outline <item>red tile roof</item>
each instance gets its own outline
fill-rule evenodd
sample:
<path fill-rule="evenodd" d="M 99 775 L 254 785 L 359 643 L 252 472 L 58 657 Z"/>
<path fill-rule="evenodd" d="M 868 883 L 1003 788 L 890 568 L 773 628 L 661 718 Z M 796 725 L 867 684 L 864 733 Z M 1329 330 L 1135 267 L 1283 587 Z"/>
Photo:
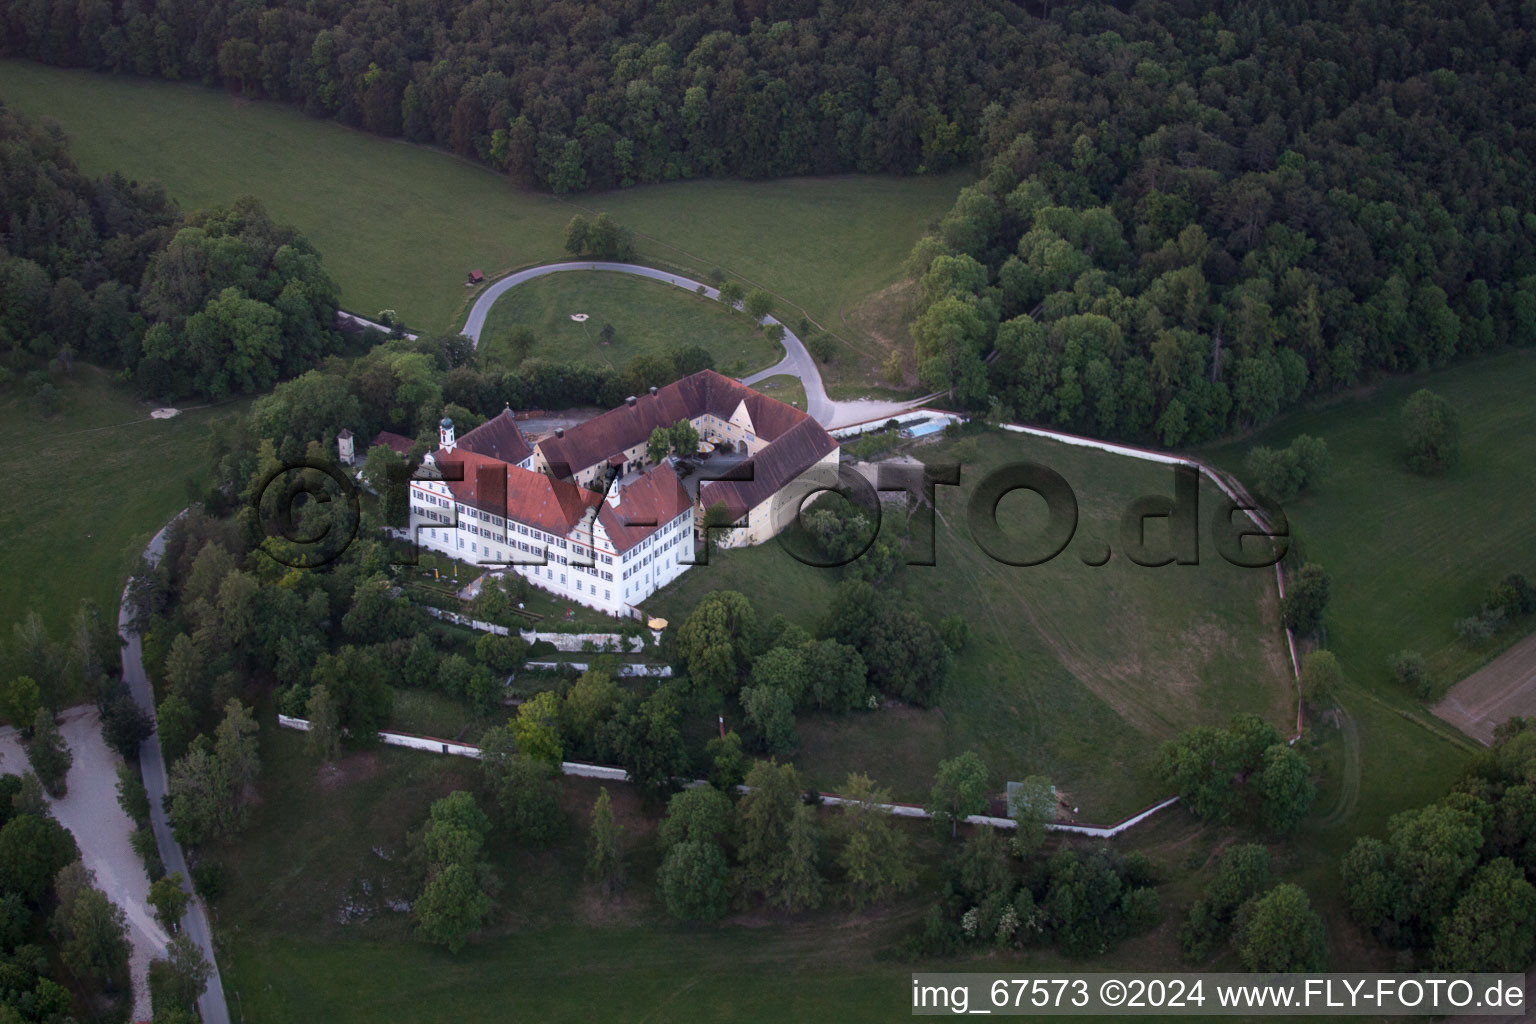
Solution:
<path fill-rule="evenodd" d="M 456 448 L 452 453 L 440 448 L 433 458 L 457 502 L 563 537 L 591 514 L 589 510 L 603 503 L 603 496 L 566 481 L 557 481 L 544 474 L 510 465 L 494 458 Z"/>
<path fill-rule="evenodd" d="M 735 518 L 739 518 L 769 498 L 837 447 L 837 442 L 813 420 L 806 418 L 743 463 L 742 468 L 751 466 L 752 479 L 703 482 L 700 488 L 700 502 L 706 509 L 721 501 Z"/>
<path fill-rule="evenodd" d="M 385 445 L 403 456 L 408 454 L 414 443 L 414 439 L 389 431 L 380 431 L 373 440 L 372 445 Z"/>
<path fill-rule="evenodd" d="M 532 453 L 532 449 L 519 428 L 511 410 L 507 408 L 481 425 L 469 431 L 457 439 L 455 448 L 464 448 L 476 453 L 514 464 L 521 462 Z"/>
<path fill-rule="evenodd" d="M 619 490 L 619 506 L 615 508 L 605 501 L 599 513 L 599 520 L 619 553 L 626 551 L 642 541 L 656 529 L 664 526 L 691 508 L 691 499 L 670 465 L 662 462 Z"/>
<path fill-rule="evenodd" d="M 712 370 L 705 370 L 658 389 L 658 393 L 638 396 L 634 406 L 622 405 L 565 431 L 564 437 L 549 437 L 540 442 L 540 448 L 552 471 L 561 476 L 572 475 L 637 445 L 646 443 L 655 427 L 666 427 L 707 413 L 727 420 L 744 401 L 756 435 L 771 442 L 802 422 L 812 422 L 804 412 L 770 398 Z"/>

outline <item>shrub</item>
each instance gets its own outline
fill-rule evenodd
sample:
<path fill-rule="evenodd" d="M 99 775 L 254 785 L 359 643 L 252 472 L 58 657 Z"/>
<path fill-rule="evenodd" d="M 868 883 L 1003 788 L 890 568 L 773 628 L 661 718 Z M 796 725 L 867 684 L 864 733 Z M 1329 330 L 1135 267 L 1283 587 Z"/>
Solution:
<path fill-rule="evenodd" d="M 1301 671 L 1302 693 L 1308 702 L 1316 704 L 1326 702 L 1335 694 L 1342 680 L 1342 673 L 1336 658 L 1329 650 L 1311 651 L 1303 660 Z"/>
<path fill-rule="evenodd" d="M 1421 698 L 1427 698 L 1430 694 L 1432 687 L 1425 660 L 1419 652 L 1412 650 L 1402 650 L 1391 656 L 1389 663 L 1390 671 L 1397 682 Z"/>
<path fill-rule="evenodd" d="M 1455 624 L 1455 630 L 1462 641 L 1470 646 L 1478 646 L 1488 641 L 1504 625 L 1504 613 L 1502 608 L 1490 610 L 1458 620 Z"/>
<path fill-rule="evenodd" d="M 195 891 L 204 902 L 210 904 L 216 901 L 223 892 L 225 881 L 224 870 L 220 864 L 205 861 L 191 868 Z"/>

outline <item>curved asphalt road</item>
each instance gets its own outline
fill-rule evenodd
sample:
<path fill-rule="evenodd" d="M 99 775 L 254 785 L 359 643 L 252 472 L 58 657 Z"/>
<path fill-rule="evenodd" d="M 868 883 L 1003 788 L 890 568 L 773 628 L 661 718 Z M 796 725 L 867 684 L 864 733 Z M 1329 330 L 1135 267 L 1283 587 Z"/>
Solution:
<path fill-rule="evenodd" d="M 806 393 L 807 411 L 822 426 L 831 428 L 891 414 L 920 405 L 924 400 L 893 402 L 869 400 L 834 402 L 828 398 L 816 363 L 799 338 L 789 327 L 770 315 L 761 321 L 764 325 L 777 323 L 784 327 L 785 357 L 772 366 L 741 379 L 749 385 L 775 375 L 792 375 L 800 380 Z M 490 308 L 506 291 L 535 278 L 566 271 L 605 271 L 631 274 L 670 284 L 692 292 L 702 291 L 705 296 L 719 301 L 718 289 L 701 282 L 671 272 L 629 263 L 601 261 L 572 261 L 532 267 L 496 280 L 481 293 L 472 306 L 462 332 L 478 345 Z"/>
<path fill-rule="evenodd" d="M 167 873 L 180 872 L 185 880 L 191 877 L 182 850 L 175 840 L 163 807 L 163 801 L 168 789 L 168 776 L 157 737 L 152 737 L 140 746 L 140 763 L 150 805 L 152 829 Z M 197 943 L 213 970 L 208 985 L 197 1003 L 204 1024 L 231 1024 L 214 950 L 209 921 L 201 899 L 193 898 L 180 925 Z M 123 678 L 138 704 L 153 716 L 155 711 L 152 692 L 142 665 L 140 637 L 130 629 L 127 588 L 119 609 L 119 632 L 127 642 L 123 655 Z M 144 555 L 153 563 L 164 553 L 166 525 L 150 542 Z"/>

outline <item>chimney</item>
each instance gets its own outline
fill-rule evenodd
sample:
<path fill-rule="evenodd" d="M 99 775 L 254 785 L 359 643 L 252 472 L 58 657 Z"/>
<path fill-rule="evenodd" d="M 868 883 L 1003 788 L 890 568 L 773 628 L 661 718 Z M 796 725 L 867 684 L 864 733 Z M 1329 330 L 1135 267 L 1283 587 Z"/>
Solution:
<path fill-rule="evenodd" d="M 658 392 L 658 388 L 655 386 L 651 386 L 649 389 L 649 393 L 652 397 L 656 396 Z"/>
<path fill-rule="evenodd" d="M 563 439 L 565 431 L 563 427 L 556 427 L 554 433 L 557 438 Z"/>
<path fill-rule="evenodd" d="M 637 400 L 636 396 L 631 396 L 627 397 L 625 401 L 627 406 L 632 408 L 636 406 Z"/>

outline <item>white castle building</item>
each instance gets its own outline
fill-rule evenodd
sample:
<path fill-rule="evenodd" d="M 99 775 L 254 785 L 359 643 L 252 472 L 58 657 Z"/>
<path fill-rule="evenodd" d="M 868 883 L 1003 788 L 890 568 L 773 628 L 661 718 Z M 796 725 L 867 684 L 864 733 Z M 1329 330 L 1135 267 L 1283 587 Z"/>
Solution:
<path fill-rule="evenodd" d="M 639 616 L 639 604 L 692 565 L 694 545 L 707 509 L 723 506 L 733 524 L 732 544 L 758 544 L 772 537 L 792 521 L 805 497 L 837 482 L 838 444 L 808 415 L 712 371 L 704 371 L 628 401 L 622 406 L 530 446 L 509 409 L 459 438 L 449 418 L 439 424 L 439 447 L 424 459 L 427 479 L 411 481 L 411 526 L 421 546 L 469 562 L 516 572 L 537 586 L 560 597 L 617 616 Z M 653 430 L 687 420 L 710 447 L 724 442 L 743 455 L 730 480 L 703 480 L 694 498 L 669 462 L 652 463 L 646 449 Z M 391 434 L 375 442 L 399 444 Z"/>

